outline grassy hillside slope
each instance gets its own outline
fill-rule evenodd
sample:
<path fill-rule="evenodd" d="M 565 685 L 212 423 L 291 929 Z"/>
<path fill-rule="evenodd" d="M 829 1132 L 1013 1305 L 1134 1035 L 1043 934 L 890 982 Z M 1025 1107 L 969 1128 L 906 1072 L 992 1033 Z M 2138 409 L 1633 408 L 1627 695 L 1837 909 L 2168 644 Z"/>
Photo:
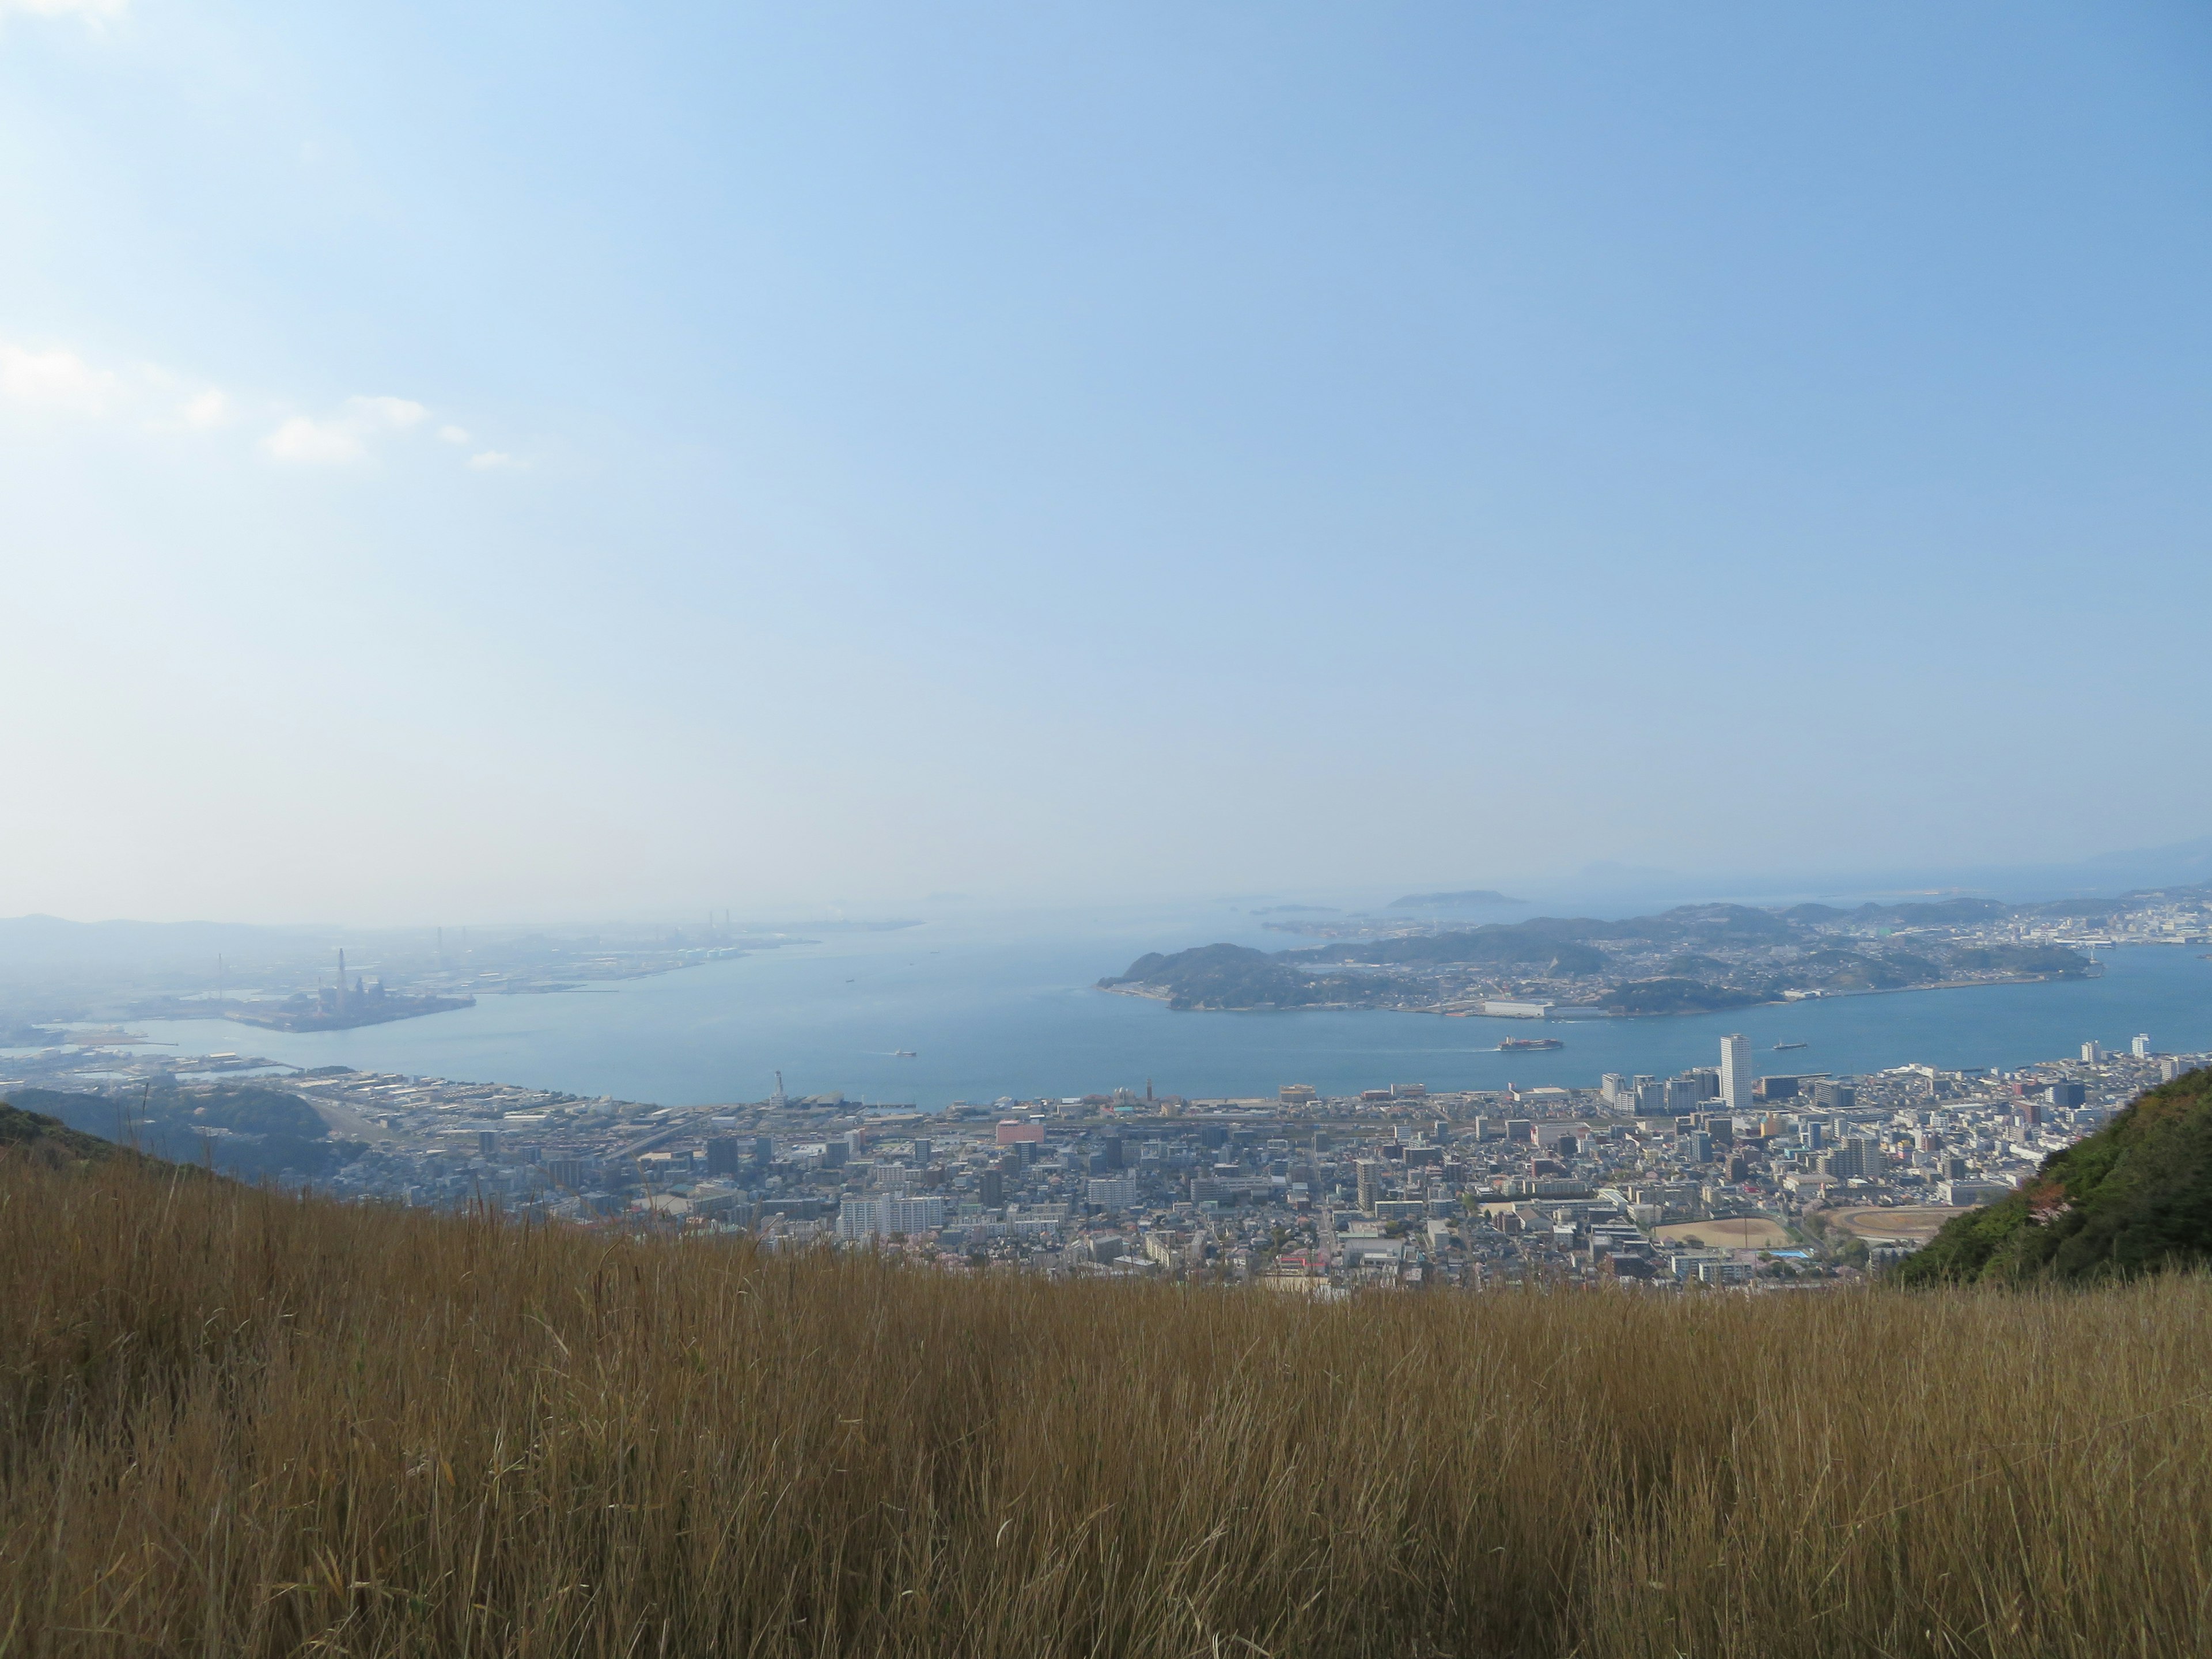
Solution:
<path fill-rule="evenodd" d="M 1925 1247 L 1893 1269 L 1895 1279 L 1909 1285 L 1952 1282 L 2088 1282 L 2212 1263 L 2212 1071 L 2198 1070 L 2147 1092 L 2104 1128 L 2046 1160 L 2035 1180 L 2000 1202 L 1955 1218 Z"/>
<path fill-rule="evenodd" d="M 106 1139 L 70 1128 L 58 1118 L 0 1102 L 0 1167 L 12 1159 L 48 1169 L 68 1169 L 113 1161 L 138 1161 L 138 1154 Z"/>
<path fill-rule="evenodd" d="M 2166 1654 L 2212 1651 L 2211 1285 L 2189 1276 L 2065 1298 L 1944 1291 L 1924 1296 L 1381 1295 L 1326 1307 L 1269 1293 L 938 1275 L 852 1255 L 763 1256 L 740 1246 L 623 1240 L 155 1178 L 115 1163 L 61 1172 L 0 1162 L 0 1647 L 15 1656 L 883 1655 L 915 1659 L 1409 1655 L 1650 1659 Z"/>
<path fill-rule="evenodd" d="M 33 1088 L 15 1091 L 10 1099 L 17 1106 L 55 1118 L 84 1133 L 125 1143 L 159 1158 L 195 1166 L 211 1162 L 218 1170 L 250 1181 L 264 1176 L 297 1180 L 320 1178 L 359 1151 L 359 1146 L 331 1139 L 321 1118 L 304 1100 L 291 1092 L 249 1083 L 219 1083 L 116 1095 Z"/>

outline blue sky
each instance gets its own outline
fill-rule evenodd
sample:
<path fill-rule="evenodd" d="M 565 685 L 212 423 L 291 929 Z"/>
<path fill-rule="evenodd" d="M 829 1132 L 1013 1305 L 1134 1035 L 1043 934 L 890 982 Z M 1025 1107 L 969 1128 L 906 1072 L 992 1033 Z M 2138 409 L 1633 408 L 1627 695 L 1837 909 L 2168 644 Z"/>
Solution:
<path fill-rule="evenodd" d="M 10 623 L 0 912 L 419 921 L 907 900 L 940 889 L 1024 899 L 1539 881 L 1598 860 L 1746 873 L 2054 860 L 2212 830 L 2211 709 L 2193 641 L 2212 597 L 2212 15 L 2198 5 L 1720 6 L 286 7 L 149 0 L 0 0 L 0 554 Z"/>

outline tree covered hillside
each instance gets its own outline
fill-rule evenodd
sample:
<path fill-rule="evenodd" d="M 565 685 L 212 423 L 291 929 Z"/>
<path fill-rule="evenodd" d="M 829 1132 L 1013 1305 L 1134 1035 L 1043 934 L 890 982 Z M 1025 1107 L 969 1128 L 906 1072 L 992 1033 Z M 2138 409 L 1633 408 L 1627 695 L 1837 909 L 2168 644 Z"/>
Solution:
<path fill-rule="evenodd" d="M 1543 1000 L 1590 1012 L 1632 1015 L 1704 1012 L 1774 1001 L 1793 995 L 1851 994 L 1948 984 L 2084 975 L 2098 971 L 2087 957 L 2066 946 L 1988 938 L 1988 927 L 2022 909 L 1985 900 L 1954 900 L 1936 904 L 1865 905 L 1850 912 L 1814 903 L 1778 910 L 1729 903 L 1684 904 L 1655 915 L 1613 919 L 1542 916 L 1511 922 L 1422 929 L 1400 921 L 1337 920 L 1326 931 L 1351 927 L 1369 935 L 1272 952 L 1227 943 L 1143 957 L 1101 986 L 1159 997 L 1177 1008 L 1219 1010 L 1356 1006 L 1464 1012 L 1485 999 Z"/>
<path fill-rule="evenodd" d="M 1183 1009 L 1245 1009 L 1310 1006 L 1347 1000 L 1358 994 L 1358 988 L 1346 978 L 1318 976 L 1310 971 L 1287 967 L 1277 957 L 1249 947 L 1218 943 L 1166 955 L 1152 952 L 1138 959 L 1122 977 L 1101 981 L 1103 986 L 1139 985 L 1158 989 L 1174 1007 Z"/>
<path fill-rule="evenodd" d="M 1928 1246 L 1900 1263 L 1893 1274 L 1902 1284 L 2087 1282 L 2212 1263 L 2212 1070 L 2197 1070 L 2148 1091 L 2100 1131 L 2046 1160 L 2037 1179 L 2000 1202 L 1953 1218 Z"/>

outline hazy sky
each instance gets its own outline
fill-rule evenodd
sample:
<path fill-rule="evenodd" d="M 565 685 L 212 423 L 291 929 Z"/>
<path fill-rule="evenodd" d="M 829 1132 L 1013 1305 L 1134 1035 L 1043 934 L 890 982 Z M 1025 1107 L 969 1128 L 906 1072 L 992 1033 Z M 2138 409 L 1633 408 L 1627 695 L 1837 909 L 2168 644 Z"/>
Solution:
<path fill-rule="evenodd" d="M 972 894 L 1079 896 L 1516 881 L 1601 860 L 1745 871 L 2059 857 L 2212 830 L 2212 704 L 2202 653 L 2212 580 L 2212 10 L 2194 4 L 1577 5 L 248 5 L 215 0 L 0 0 L 0 913 L 425 921 Z"/>

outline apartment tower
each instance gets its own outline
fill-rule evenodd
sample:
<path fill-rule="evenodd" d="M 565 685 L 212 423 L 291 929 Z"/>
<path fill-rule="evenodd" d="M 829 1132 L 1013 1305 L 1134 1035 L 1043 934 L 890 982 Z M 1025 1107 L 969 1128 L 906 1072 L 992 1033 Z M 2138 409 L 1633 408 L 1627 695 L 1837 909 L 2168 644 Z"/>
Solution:
<path fill-rule="evenodd" d="M 1747 1111 L 1752 1107 L 1753 1080 L 1749 1041 L 1741 1034 L 1731 1034 L 1722 1038 L 1720 1073 L 1721 1097 L 1727 1109 L 1732 1112 Z"/>

